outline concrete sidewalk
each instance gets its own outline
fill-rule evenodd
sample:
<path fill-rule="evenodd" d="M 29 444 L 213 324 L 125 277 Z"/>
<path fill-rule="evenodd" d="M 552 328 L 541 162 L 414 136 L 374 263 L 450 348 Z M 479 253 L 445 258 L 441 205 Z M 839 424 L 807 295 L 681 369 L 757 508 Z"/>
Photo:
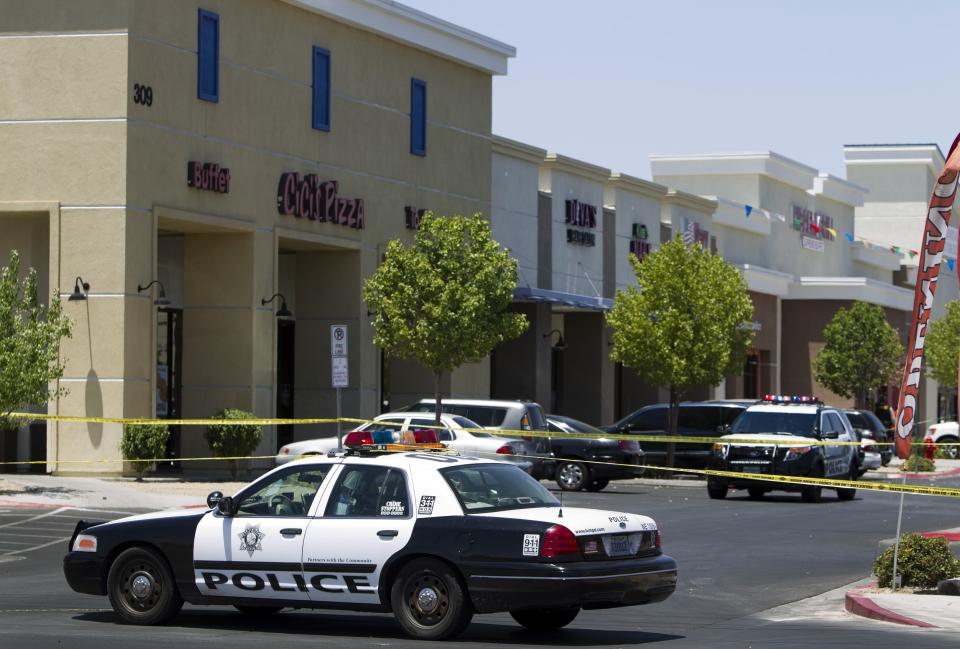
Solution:
<path fill-rule="evenodd" d="M 960 631 L 960 597 L 925 593 L 908 593 L 900 591 L 893 593 L 886 589 L 864 588 L 847 591 L 845 598 L 845 609 L 852 614 L 887 622 L 918 627 L 954 630 Z"/>
<path fill-rule="evenodd" d="M 946 477 L 960 476 L 960 459 L 956 460 L 950 459 L 935 459 L 935 470 L 932 472 L 914 473 L 906 473 L 907 479 L 929 479 L 934 480 Z M 872 471 L 868 471 L 865 477 L 869 477 L 887 479 L 898 479 L 902 478 L 904 474 L 902 468 L 904 461 L 898 458 L 894 458 L 888 465 Z"/>

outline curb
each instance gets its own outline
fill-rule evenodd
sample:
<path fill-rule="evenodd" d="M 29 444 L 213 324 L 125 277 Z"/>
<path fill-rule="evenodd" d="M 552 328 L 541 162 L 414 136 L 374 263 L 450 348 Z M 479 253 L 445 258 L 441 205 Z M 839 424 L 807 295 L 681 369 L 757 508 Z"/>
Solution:
<path fill-rule="evenodd" d="M 941 628 L 932 624 L 893 612 L 879 605 L 870 598 L 860 593 L 853 591 L 848 591 L 845 595 L 845 609 L 852 614 L 868 618 L 887 622 L 924 628 Z"/>

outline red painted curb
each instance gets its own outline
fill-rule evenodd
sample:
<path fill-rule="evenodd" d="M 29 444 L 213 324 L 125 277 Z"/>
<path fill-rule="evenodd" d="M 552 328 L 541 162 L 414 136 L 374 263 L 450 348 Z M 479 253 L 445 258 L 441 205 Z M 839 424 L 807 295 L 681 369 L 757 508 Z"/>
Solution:
<path fill-rule="evenodd" d="M 34 503 L 15 501 L 0 501 L 0 507 L 5 507 L 40 508 L 56 508 L 68 505 L 45 503 Z"/>
<path fill-rule="evenodd" d="M 960 541 L 960 533 L 942 532 L 926 532 L 919 535 L 926 538 L 945 538 L 949 542 L 955 542 Z"/>
<path fill-rule="evenodd" d="M 960 476 L 960 468 L 951 470 L 940 473 L 933 472 L 923 473 L 907 473 L 905 474 L 908 479 L 927 479 L 934 480 L 942 478 Z M 903 477 L 904 473 L 899 473 L 898 474 L 894 474 L 890 477 Z"/>
<path fill-rule="evenodd" d="M 848 591 L 845 596 L 845 609 L 849 612 L 856 615 L 869 618 L 888 622 L 925 628 L 940 628 L 932 624 L 893 612 L 879 605 L 867 596 Z"/>

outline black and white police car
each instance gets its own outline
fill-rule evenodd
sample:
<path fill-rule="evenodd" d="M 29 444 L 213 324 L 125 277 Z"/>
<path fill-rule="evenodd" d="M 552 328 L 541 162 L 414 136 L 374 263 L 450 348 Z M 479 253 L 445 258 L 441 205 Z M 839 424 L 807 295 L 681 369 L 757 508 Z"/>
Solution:
<path fill-rule="evenodd" d="M 232 605 L 244 613 L 270 614 L 284 607 L 392 611 L 405 632 L 417 639 L 445 639 L 461 633 L 474 614 L 508 611 L 519 624 L 534 630 L 550 630 L 568 625 L 581 610 L 635 605 L 663 601 L 676 589 L 677 563 L 661 552 L 659 531 L 655 521 L 642 515 L 561 506 L 551 493 L 521 469 L 506 463 L 442 453 L 418 451 L 393 453 L 343 453 L 297 460 L 271 471 L 229 498 L 215 491 L 207 500 L 211 510 L 149 513 L 104 523 L 79 522 L 63 564 L 68 583 L 77 592 L 107 596 L 120 621 L 136 624 L 160 624 L 176 615 L 183 603 Z"/>
<path fill-rule="evenodd" d="M 728 489 L 747 489 L 751 498 L 761 498 L 768 490 L 799 491 L 805 502 L 821 502 L 822 486 L 762 480 L 764 474 L 786 476 L 828 478 L 855 481 L 860 474 L 857 460 L 859 443 L 847 418 L 837 409 L 825 405 L 814 397 L 766 395 L 762 401 L 746 409 L 730 425 L 730 432 L 714 445 L 714 453 L 708 464 L 709 469 L 750 474 L 751 477 L 732 477 L 708 475 L 707 489 L 710 498 L 719 499 L 726 497 Z M 852 500 L 855 496 L 855 488 L 837 488 L 839 500 Z M 855 442 L 851 444 L 810 444 L 816 441 Z"/>

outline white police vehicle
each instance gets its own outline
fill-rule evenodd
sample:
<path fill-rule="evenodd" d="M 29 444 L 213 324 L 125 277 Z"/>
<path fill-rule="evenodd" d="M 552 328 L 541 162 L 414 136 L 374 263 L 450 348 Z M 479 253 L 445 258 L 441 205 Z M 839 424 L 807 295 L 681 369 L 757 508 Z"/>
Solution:
<path fill-rule="evenodd" d="M 814 397 L 767 395 L 761 402 L 749 407 L 730 424 L 730 432 L 714 445 L 714 453 L 708 464 L 709 469 L 750 474 L 750 477 L 708 476 L 707 489 L 711 499 L 725 498 L 729 489 L 747 489 L 751 498 L 760 499 L 768 490 L 799 491 L 805 502 L 821 502 L 822 486 L 762 480 L 764 474 L 772 475 L 856 480 L 859 475 L 857 444 L 810 444 L 814 441 L 859 442 L 848 420 L 838 409 L 826 406 Z M 837 488 L 839 500 L 852 500 L 855 496 L 855 488 Z"/>
<path fill-rule="evenodd" d="M 159 624 L 175 616 L 184 601 L 196 604 L 229 604 L 249 614 L 272 614 L 287 606 L 393 612 L 406 634 L 419 639 L 445 639 L 461 633 L 475 613 L 510 612 L 519 624 L 535 630 L 557 629 L 571 622 L 580 610 L 661 602 L 676 589 L 677 563 L 661 552 L 659 531 L 653 519 L 637 514 L 564 507 L 540 484 L 514 464 L 424 451 L 384 454 L 357 452 L 302 459 L 272 470 L 230 498 L 215 491 L 207 500 L 211 509 L 145 514 L 105 523 L 79 522 L 63 564 L 67 582 L 77 592 L 107 596 L 120 621 L 137 624 Z"/>

